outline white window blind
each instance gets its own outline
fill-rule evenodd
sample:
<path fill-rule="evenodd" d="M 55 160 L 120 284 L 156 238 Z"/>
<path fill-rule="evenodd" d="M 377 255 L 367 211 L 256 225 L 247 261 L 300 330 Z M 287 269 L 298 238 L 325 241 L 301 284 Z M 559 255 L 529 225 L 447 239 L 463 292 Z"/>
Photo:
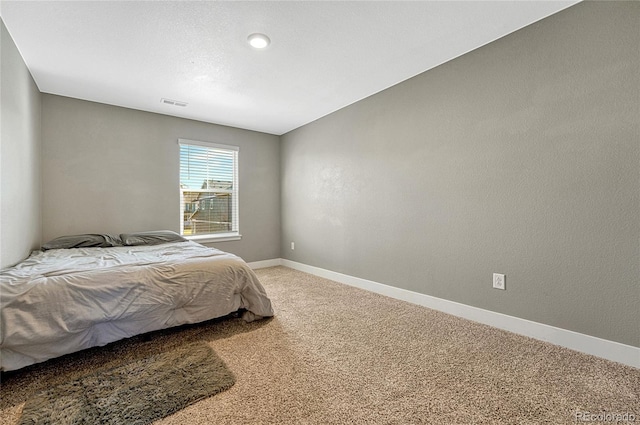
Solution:
<path fill-rule="evenodd" d="M 195 237 L 207 235 L 212 236 L 234 236 L 239 235 L 238 197 L 238 147 L 183 139 L 179 139 L 180 153 L 180 227 L 182 235 Z"/>

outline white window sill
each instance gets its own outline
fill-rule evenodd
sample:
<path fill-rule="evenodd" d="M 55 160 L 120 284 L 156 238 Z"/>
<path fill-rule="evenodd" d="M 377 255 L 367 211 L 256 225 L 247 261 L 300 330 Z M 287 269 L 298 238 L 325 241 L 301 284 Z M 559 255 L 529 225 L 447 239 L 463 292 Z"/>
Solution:
<path fill-rule="evenodd" d="M 206 243 L 221 242 L 230 241 L 241 240 L 242 236 L 238 233 L 221 233 L 217 234 L 200 235 L 192 236 L 182 236 L 187 239 L 199 243 Z"/>

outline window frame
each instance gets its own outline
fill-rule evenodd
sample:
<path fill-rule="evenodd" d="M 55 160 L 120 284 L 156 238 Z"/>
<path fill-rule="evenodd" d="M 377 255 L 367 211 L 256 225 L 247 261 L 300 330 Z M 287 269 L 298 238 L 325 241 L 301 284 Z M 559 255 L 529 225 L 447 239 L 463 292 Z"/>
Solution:
<path fill-rule="evenodd" d="M 178 166 L 179 174 L 178 179 L 179 201 L 179 206 L 180 234 L 186 239 L 201 243 L 214 242 L 234 241 L 241 239 L 239 220 L 240 211 L 239 202 L 239 152 L 240 148 L 238 146 L 211 142 L 201 141 L 179 138 L 178 141 L 179 148 L 178 159 Z M 234 154 L 233 178 L 232 187 L 230 193 L 235 196 L 235 204 L 232 213 L 232 227 L 236 229 L 229 232 L 224 232 L 195 235 L 184 235 L 184 223 L 183 190 L 181 186 L 181 180 L 180 147 L 184 145 L 187 146 L 197 146 L 226 151 Z M 235 215 L 235 222 L 233 220 Z"/>

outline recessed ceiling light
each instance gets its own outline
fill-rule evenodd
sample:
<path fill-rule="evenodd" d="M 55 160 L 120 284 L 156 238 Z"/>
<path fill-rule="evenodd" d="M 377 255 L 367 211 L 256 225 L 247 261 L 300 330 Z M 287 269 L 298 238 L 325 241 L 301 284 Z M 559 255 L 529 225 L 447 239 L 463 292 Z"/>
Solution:
<path fill-rule="evenodd" d="M 259 33 L 254 33 L 248 36 L 248 41 L 251 46 L 257 49 L 261 49 L 265 48 L 270 44 L 270 40 L 269 37 L 263 34 Z"/>

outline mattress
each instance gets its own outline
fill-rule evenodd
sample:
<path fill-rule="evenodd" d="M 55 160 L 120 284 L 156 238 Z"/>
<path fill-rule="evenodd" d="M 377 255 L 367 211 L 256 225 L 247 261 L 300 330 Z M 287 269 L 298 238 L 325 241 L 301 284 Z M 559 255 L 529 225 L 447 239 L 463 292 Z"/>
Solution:
<path fill-rule="evenodd" d="M 9 371 L 94 346 L 101 346 L 114 341 L 147 332 L 224 316 L 240 309 L 246 310 L 242 318 L 249 321 L 274 315 L 271 303 L 263 287 L 254 273 L 243 260 L 235 255 L 189 241 L 147 246 L 129 246 L 102 248 L 55 249 L 43 252 L 34 252 L 29 258 L 15 266 L 0 271 L 0 370 Z"/>

